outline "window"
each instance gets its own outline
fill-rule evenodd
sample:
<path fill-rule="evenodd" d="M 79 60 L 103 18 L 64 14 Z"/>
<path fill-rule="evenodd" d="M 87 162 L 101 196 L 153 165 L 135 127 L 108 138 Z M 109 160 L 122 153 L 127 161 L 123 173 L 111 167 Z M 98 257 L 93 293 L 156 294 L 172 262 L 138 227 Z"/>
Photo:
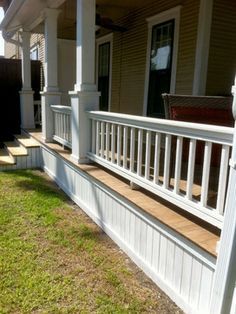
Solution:
<path fill-rule="evenodd" d="M 111 35 L 109 35 L 97 40 L 97 84 L 98 90 L 101 94 L 100 101 L 99 109 L 103 111 L 108 111 L 110 106 L 111 83 L 111 71 L 112 39 Z"/>
<path fill-rule="evenodd" d="M 38 49 L 39 51 L 38 47 L 34 47 L 31 49 L 30 56 L 31 60 L 39 60 L 39 53 Z"/>
<path fill-rule="evenodd" d="M 175 86 L 177 63 L 178 37 L 179 33 L 179 28 L 180 12 L 181 6 L 178 6 L 163 12 L 153 17 L 147 19 L 148 25 L 148 39 L 147 52 L 146 75 L 145 85 L 144 104 L 144 114 L 153 117 L 163 118 L 165 117 L 163 100 L 161 94 L 164 93 L 175 93 Z"/>

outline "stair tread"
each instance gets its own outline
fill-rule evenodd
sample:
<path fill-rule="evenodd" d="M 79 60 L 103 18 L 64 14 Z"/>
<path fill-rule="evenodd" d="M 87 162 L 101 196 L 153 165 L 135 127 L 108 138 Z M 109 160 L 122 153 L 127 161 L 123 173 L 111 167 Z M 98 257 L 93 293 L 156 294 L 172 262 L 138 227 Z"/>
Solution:
<path fill-rule="evenodd" d="M 40 147 L 40 144 L 35 140 L 30 138 L 23 135 L 15 135 L 15 137 L 20 144 L 27 148 L 36 147 Z"/>
<path fill-rule="evenodd" d="M 0 166 L 5 165 L 11 165 L 15 164 L 12 158 L 10 157 L 5 149 L 0 149 Z"/>
<path fill-rule="evenodd" d="M 4 144 L 9 153 L 13 156 L 24 156 L 28 155 L 27 150 L 23 147 L 19 146 L 16 142 L 12 141 L 13 142 L 4 142 Z"/>

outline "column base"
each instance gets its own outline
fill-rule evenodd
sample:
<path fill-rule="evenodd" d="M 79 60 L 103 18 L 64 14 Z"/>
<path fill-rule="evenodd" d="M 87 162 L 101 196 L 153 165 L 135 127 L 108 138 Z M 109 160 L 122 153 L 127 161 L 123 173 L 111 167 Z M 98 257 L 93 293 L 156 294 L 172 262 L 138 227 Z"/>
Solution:
<path fill-rule="evenodd" d="M 33 97 L 34 91 L 30 90 L 23 90 L 19 92 L 20 94 L 20 101 L 21 121 L 21 128 L 26 129 L 31 129 L 35 128 L 34 113 L 34 102 Z"/>
<path fill-rule="evenodd" d="M 80 158 L 72 154 L 70 155 L 70 159 L 74 162 L 78 164 L 90 164 L 91 162 L 91 160 L 90 159 L 85 157 L 86 158 Z"/>
<path fill-rule="evenodd" d="M 72 117 L 71 121 L 72 143 L 72 152 L 71 159 L 75 162 L 81 164 L 86 163 L 90 163 L 90 161 L 87 157 L 87 153 L 90 152 L 92 139 L 91 138 L 92 134 L 91 133 L 91 122 L 88 118 L 87 111 L 91 111 L 98 110 L 99 106 L 99 99 L 100 93 L 96 91 L 73 91 L 68 93 L 71 97 L 71 105 L 72 113 L 71 111 Z"/>

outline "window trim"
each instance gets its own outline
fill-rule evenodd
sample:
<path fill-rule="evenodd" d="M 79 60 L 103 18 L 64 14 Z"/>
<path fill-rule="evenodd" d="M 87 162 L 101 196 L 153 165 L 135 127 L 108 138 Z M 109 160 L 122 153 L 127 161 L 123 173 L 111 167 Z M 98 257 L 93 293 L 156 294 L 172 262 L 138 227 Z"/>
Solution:
<path fill-rule="evenodd" d="M 109 63 L 110 61 L 109 68 L 109 86 L 108 105 L 108 111 L 111 111 L 111 98 L 112 80 L 112 63 L 113 45 L 113 33 L 110 33 L 110 34 L 100 37 L 97 39 L 96 40 L 96 85 L 98 89 L 98 60 L 99 46 L 106 43 L 110 43 L 110 58 Z"/>
<path fill-rule="evenodd" d="M 33 45 L 30 49 L 30 59 L 36 61 L 34 60 L 39 60 L 39 50 L 39 46 L 40 45 L 37 44 Z M 31 54 L 35 51 L 37 51 L 37 56 L 38 58 L 36 59 L 31 59 Z"/>
<path fill-rule="evenodd" d="M 151 43 L 152 39 L 152 30 L 153 26 L 166 22 L 170 20 L 174 20 L 174 31 L 173 50 L 172 61 L 171 74 L 170 89 L 170 93 L 175 93 L 176 85 L 177 62 L 178 53 L 179 35 L 180 15 L 181 5 L 175 7 L 148 18 L 146 20 L 148 24 L 148 37 L 147 41 L 146 64 L 145 76 L 144 93 L 143 115 L 147 117 L 148 95 L 149 86 L 150 64 Z"/>

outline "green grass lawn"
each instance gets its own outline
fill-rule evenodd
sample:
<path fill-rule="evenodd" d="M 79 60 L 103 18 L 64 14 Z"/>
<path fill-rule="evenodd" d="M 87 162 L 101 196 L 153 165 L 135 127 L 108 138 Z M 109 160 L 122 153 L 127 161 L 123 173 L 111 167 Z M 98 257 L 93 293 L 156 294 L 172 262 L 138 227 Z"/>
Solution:
<path fill-rule="evenodd" d="M 15 172 L 0 173 L 0 313 L 158 313 L 179 313 L 178 308 L 173 305 L 166 296 L 161 293 L 130 261 L 108 237 L 77 207 L 40 171 L 13 171 Z"/>

